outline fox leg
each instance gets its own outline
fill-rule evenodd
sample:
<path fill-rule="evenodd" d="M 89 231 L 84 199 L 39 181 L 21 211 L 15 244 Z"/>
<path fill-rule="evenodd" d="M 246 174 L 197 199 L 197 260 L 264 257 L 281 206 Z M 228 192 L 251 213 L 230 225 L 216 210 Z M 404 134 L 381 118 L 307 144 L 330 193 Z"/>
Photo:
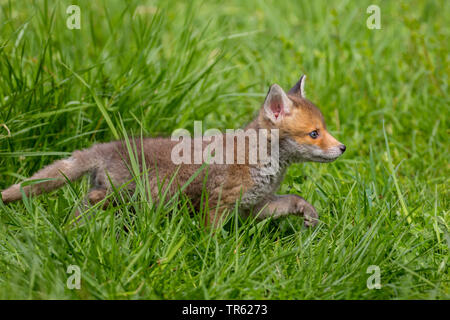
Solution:
<path fill-rule="evenodd" d="M 94 188 L 89 191 L 88 195 L 83 201 L 80 208 L 76 210 L 75 215 L 77 219 L 81 216 L 82 212 L 87 210 L 92 206 L 103 200 L 107 195 L 107 189 L 99 188 Z M 109 205 L 109 201 L 108 200 L 103 204 L 102 208 L 104 209 Z"/>
<path fill-rule="evenodd" d="M 99 202 L 103 200 L 107 195 L 107 191 L 106 189 L 94 188 L 89 191 L 88 196 L 89 203 L 92 205 L 94 205 Z M 108 200 L 104 202 L 103 208 L 105 208 L 108 206 L 109 202 Z"/>
<path fill-rule="evenodd" d="M 314 227 L 318 222 L 318 215 L 314 207 L 310 204 L 303 198 L 299 196 L 295 195 L 272 195 L 269 199 L 258 205 L 254 209 L 254 214 L 257 214 L 257 218 L 262 220 L 270 217 L 277 218 L 291 214 L 298 215 L 304 217 L 304 225 L 308 227 Z"/>
<path fill-rule="evenodd" d="M 101 201 L 107 196 L 108 192 L 108 184 L 106 183 L 107 179 L 106 174 L 101 170 L 94 170 L 91 175 L 91 187 L 85 200 L 84 201 L 85 207 L 93 206 L 94 205 Z M 103 208 L 104 209 L 109 205 L 109 201 L 105 201 Z"/>

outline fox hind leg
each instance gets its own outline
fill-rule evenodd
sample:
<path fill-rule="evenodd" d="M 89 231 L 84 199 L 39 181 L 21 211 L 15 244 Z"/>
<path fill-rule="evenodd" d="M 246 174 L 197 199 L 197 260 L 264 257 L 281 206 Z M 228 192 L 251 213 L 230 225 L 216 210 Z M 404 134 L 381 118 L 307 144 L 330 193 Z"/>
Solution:
<path fill-rule="evenodd" d="M 88 208 L 90 208 L 101 201 L 106 198 L 107 194 L 108 194 L 107 189 L 99 188 L 92 188 L 89 192 L 87 196 L 82 202 L 79 208 L 76 209 L 75 216 L 76 220 L 79 221 L 85 219 L 85 218 L 89 219 L 95 213 L 91 212 L 86 215 L 84 213 L 90 209 Z M 102 210 L 107 208 L 109 204 L 109 200 L 106 200 L 102 206 L 101 205 Z"/>
<path fill-rule="evenodd" d="M 98 188 L 94 188 L 89 191 L 88 198 L 90 204 L 93 205 L 94 205 L 103 200 L 107 195 L 107 190 L 102 188 L 103 189 Z M 108 206 L 109 202 L 110 201 L 105 201 L 103 208 L 105 208 Z"/>

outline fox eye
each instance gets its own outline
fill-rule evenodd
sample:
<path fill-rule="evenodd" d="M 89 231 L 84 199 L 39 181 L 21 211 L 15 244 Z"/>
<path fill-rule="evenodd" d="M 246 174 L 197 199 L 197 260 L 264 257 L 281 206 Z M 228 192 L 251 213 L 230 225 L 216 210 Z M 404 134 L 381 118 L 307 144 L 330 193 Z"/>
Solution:
<path fill-rule="evenodd" d="M 315 130 L 311 132 L 310 131 L 309 135 L 311 138 L 316 139 L 319 135 L 320 134 L 316 131 L 318 130 Z"/>

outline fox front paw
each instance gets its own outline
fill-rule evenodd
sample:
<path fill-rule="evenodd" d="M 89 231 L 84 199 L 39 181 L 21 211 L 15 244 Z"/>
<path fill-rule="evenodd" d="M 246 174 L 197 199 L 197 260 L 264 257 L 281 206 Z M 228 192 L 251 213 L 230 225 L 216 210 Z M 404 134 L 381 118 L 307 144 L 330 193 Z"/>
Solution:
<path fill-rule="evenodd" d="M 296 204 L 296 211 L 304 217 L 304 225 L 307 227 L 313 227 L 317 225 L 319 216 L 315 208 L 305 200 L 303 198 L 299 197 L 299 199 Z"/>

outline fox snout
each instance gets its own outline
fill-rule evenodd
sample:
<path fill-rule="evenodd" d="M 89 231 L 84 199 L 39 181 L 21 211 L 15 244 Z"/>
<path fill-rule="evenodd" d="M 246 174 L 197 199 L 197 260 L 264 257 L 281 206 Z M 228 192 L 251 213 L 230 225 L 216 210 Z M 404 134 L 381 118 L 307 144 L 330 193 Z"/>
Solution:
<path fill-rule="evenodd" d="M 304 143 L 308 143 L 307 152 L 303 154 L 309 161 L 322 162 L 331 162 L 335 160 L 343 154 L 346 150 L 346 146 L 333 137 L 326 129 L 322 128 L 322 130 L 318 130 L 317 137 L 314 138 L 313 141 L 301 141 Z"/>
<path fill-rule="evenodd" d="M 303 139 L 295 139 L 296 146 L 298 151 L 303 159 L 303 160 L 317 162 L 331 162 L 335 160 L 343 154 L 346 150 L 346 146 L 337 140 L 326 131 L 321 134 L 324 137 L 319 137 L 315 139 L 314 143 L 312 143 Z"/>
<path fill-rule="evenodd" d="M 316 157 L 314 157 L 310 160 L 320 162 L 331 162 L 335 160 L 339 157 L 345 152 L 346 148 L 345 144 L 340 143 L 339 145 L 330 147 L 328 149 L 324 150 L 321 149 L 320 151 L 316 153 Z"/>
<path fill-rule="evenodd" d="M 326 130 L 322 130 L 324 131 L 322 135 L 322 141 L 317 141 L 317 144 L 315 144 L 318 148 L 312 155 L 311 161 L 322 162 L 331 162 L 335 160 L 343 154 L 346 150 L 346 146 L 337 140 L 330 134 Z"/>

